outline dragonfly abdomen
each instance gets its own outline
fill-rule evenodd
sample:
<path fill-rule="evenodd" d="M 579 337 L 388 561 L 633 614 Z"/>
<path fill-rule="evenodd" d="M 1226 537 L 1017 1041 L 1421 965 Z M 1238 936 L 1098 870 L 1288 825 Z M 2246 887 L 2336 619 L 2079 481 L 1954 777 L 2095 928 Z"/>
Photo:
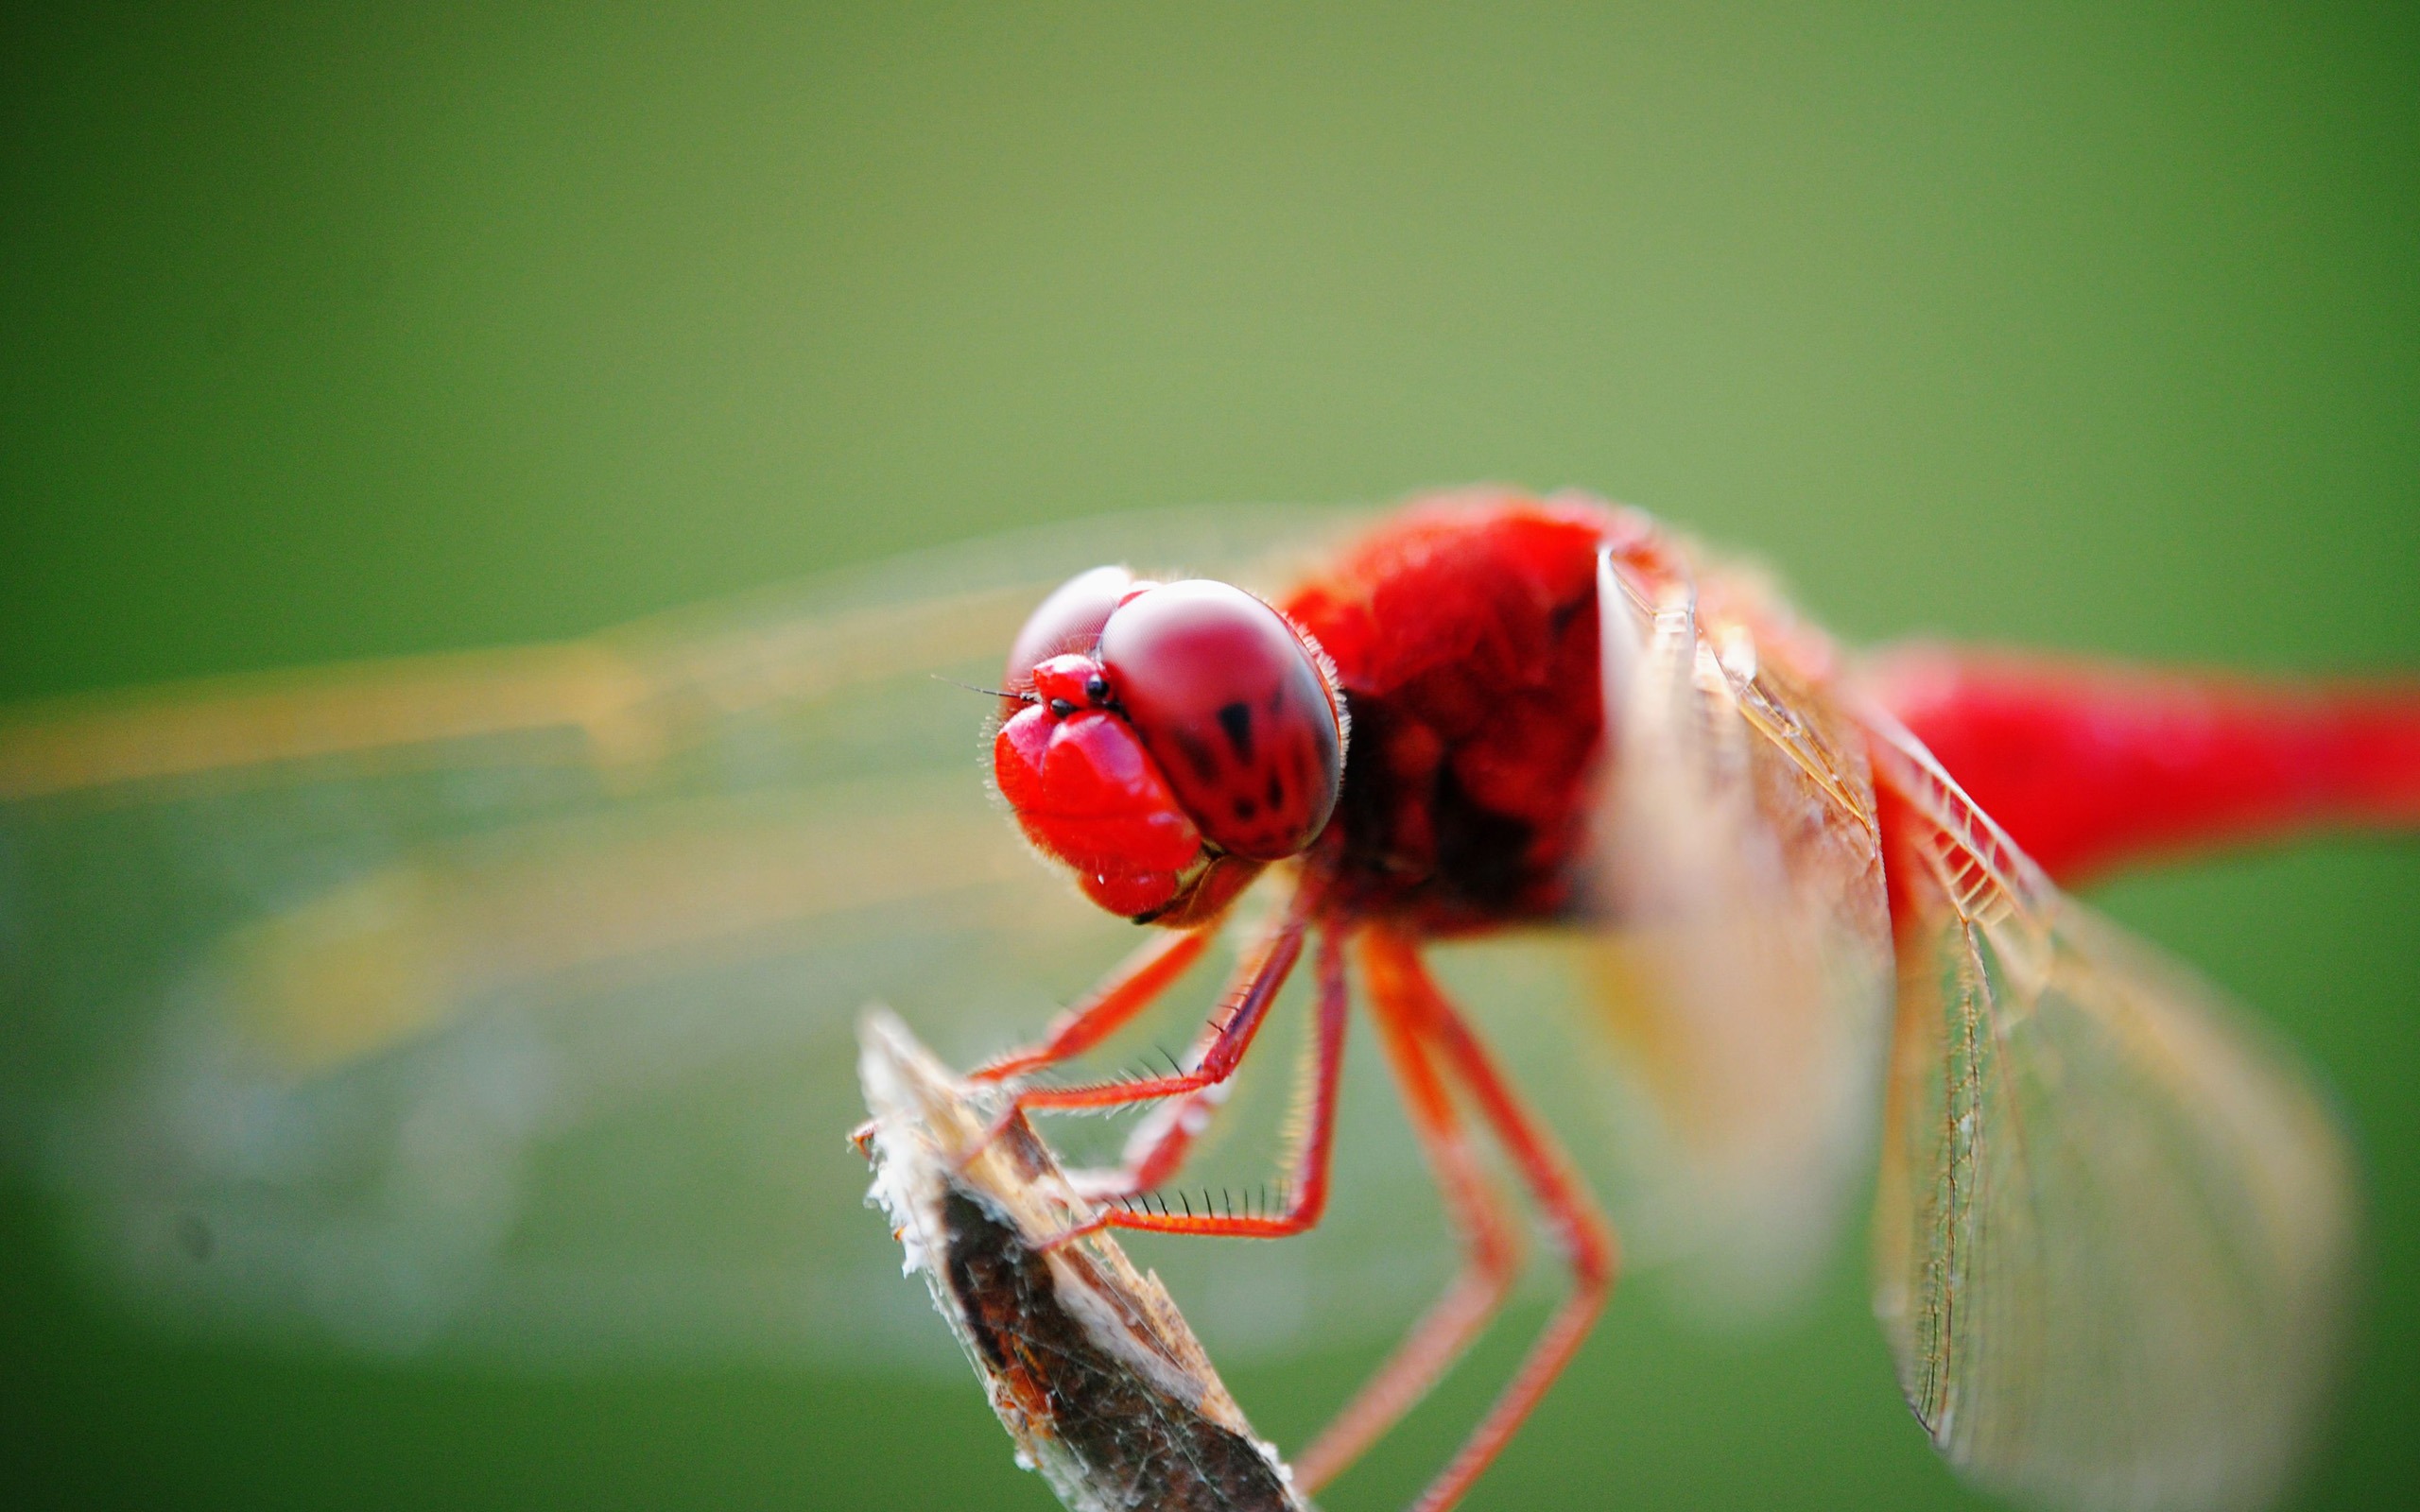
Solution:
<path fill-rule="evenodd" d="M 1876 663 L 1872 680 L 1885 705 L 1927 746 L 1981 808 L 2054 877 L 2066 882 L 2146 857 L 2273 838 L 2314 828 L 2420 826 L 2420 684 L 2268 680 L 2235 675 L 2160 670 L 2078 660 L 1923 647 L 1902 651 Z"/>

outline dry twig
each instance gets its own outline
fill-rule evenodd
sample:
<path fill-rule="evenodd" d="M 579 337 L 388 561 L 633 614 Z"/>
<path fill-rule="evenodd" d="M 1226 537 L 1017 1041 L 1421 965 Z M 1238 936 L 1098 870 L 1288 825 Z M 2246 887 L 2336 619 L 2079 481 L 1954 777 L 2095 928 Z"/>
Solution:
<path fill-rule="evenodd" d="M 1020 1452 L 1074 1512 L 1309 1512 L 1274 1449 L 1255 1436 L 1156 1278 L 1138 1273 L 1105 1232 L 1042 1248 L 1084 1213 L 1053 1155 L 1020 1116 L 986 1149 L 976 1148 L 1002 1107 L 997 1090 L 963 1083 L 925 1050 L 894 1017 L 875 1011 L 861 1025 L 860 1078 L 875 1122 L 873 1197 L 889 1211 L 911 1272 L 922 1272 Z"/>

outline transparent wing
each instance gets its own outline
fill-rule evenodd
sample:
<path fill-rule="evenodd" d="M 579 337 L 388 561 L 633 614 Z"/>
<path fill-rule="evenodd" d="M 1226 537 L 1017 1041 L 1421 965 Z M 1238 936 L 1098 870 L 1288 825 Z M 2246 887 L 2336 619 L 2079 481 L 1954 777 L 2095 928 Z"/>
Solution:
<path fill-rule="evenodd" d="M 2277 1491 L 2328 1375 L 2356 1218 L 2352 1158 L 2322 1098 L 2294 1058 L 2181 967 L 2057 892 L 1906 734 L 1878 720 L 1877 777 L 1893 808 L 1893 864 L 1909 906 L 1900 942 L 1900 994 L 1876 1241 L 1876 1304 L 1912 1406 L 1946 1456 L 1979 1481 L 2037 1499 L 2111 1509 L 2258 1506 Z"/>
<path fill-rule="evenodd" d="M 1687 1254 L 1683 1287 L 1719 1317 L 1751 1316 L 1788 1300 L 1824 1258 L 1870 1153 L 1888 1012 L 1889 931 L 1871 787 L 1859 739 L 1832 713 L 1828 698 L 1788 665 L 1786 631 L 1748 584 L 1696 580 L 1677 563 L 1621 564 L 1610 554 L 1600 566 L 1599 597 L 1611 746 L 1599 839 L 1599 1018 L 1613 1033 L 1635 1092 L 1614 1140 L 1634 1170 L 1628 1222 L 1647 1251 Z"/>
<path fill-rule="evenodd" d="M 1269 581 L 1272 541 L 1315 541 L 1332 520 L 1269 511 L 1113 519 L 937 553 L 572 644 L 259 679 L 24 712 L 0 724 L 0 971 L 13 1023 L 0 1075 L 1 1151 L 58 1190 L 90 1263 L 158 1313 L 189 1322 L 338 1338 L 363 1348 L 541 1359 L 610 1353 L 949 1358 L 879 1219 L 860 1207 L 867 1173 L 840 1137 L 863 1113 L 853 1074 L 855 1016 L 882 999 L 961 1065 L 1028 1036 L 1132 944 L 1132 929 L 1101 916 L 1035 863 L 985 796 L 979 733 L 989 702 L 933 679 L 988 682 L 1021 616 L 1065 575 L 1107 559 Z M 1304 1315 L 1383 1320 L 1426 1280 L 1349 1230 L 1322 1251 L 1219 1249 L 1204 1314 L 1242 1343 L 1282 1340 Z M 1179 1044 L 1207 1005 L 1208 969 L 1173 1007 Z M 1364 1089 L 1359 1116 L 1392 1113 Z"/>

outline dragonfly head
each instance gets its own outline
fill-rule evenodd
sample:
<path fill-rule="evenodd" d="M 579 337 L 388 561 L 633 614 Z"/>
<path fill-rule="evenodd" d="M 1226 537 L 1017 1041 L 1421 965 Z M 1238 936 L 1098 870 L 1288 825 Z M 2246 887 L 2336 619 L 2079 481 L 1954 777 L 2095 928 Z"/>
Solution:
<path fill-rule="evenodd" d="M 1017 635 L 1006 668 L 1004 721 L 994 742 L 994 777 L 1030 841 L 1074 871 L 1083 891 L 1105 909 L 1138 920 L 1183 924 L 1213 918 L 1265 864 L 1305 850 L 1325 827 L 1340 791 L 1345 735 L 1343 702 L 1323 654 L 1281 613 L 1252 594 L 1219 582 L 1195 579 L 1162 584 L 1110 566 L 1080 575 L 1048 596 Z"/>

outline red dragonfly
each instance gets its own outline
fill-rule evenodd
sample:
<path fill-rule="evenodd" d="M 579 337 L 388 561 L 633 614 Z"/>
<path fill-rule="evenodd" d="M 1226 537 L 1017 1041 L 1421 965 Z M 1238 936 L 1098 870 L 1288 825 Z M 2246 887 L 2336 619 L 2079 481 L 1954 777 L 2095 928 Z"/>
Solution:
<path fill-rule="evenodd" d="M 836 577 L 796 593 L 559 645 L 217 684 L 26 713 L 0 729 L 0 945 L 29 1027 L 7 1096 L 98 1265 L 172 1315 L 329 1333 L 384 1351 L 889 1354 L 936 1338 L 875 1227 L 849 1209 L 862 1173 L 797 1155 L 850 1106 L 848 1019 L 879 995 L 969 1063 L 1073 991 L 1131 919 L 1155 927 L 1037 1046 L 987 1060 L 1033 1110 L 1151 1104 L 1120 1160 L 1093 1177 L 1104 1226 L 1304 1240 L 1226 1247 L 1198 1283 L 1161 1264 L 1222 1350 L 1403 1317 L 1424 1275 L 1380 1263 L 1423 1157 L 1463 1243 L 1463 1269 L 1296 1469 L 1314 1485 L 1340 1471 L 1454 1362 L 1514 1285 L 1521 1241 L 1478 1143 L 1493 1141 L 1534 1202 L 1572 1283 L 1531 1353 L 1421 1504 L 1459 1500 L 1581 1344 L 1622 1263 L 1587 1176 L 1605 1149 L 1633 1260 L 1685 1253 L 1725 1306 L 1781 1294 L 1822 1255 L 1879 1143 L 1875 1297 L 1911 1405 L 1951 1461 L 1988 1486 L 2070 1504 L 2249 1505 L 2286 1473 L 2327 1373 L 2357 1195 L 2350 1156 L 2306 1072 L 2190 974 L 2064 895 L 2061 881 L 2149 853 L 2325 825 L 2420 820 L 2420 690 L 2268 684 L 1928 651 L 1848 659 L 1772 590 L 1632 509 L 1483 492 L 1426 501 L 1320 555 L 1268 560 L 1266 517 L 1111 521 Z M 1247 1055 L 1307 951 L 1309 1100 L 1282 1188 L 1266 1202 L 1159 1194 L 1210 1131 L 1252 1111 Z M 1232 917 L 1242 946 L 1207 1031 L 1159 1074 L 1042 1082 L 1032 1074 L 1099 1044 L 1208 955 Z M 931 677 L 988 678 L 1013 643 L 992 755 L 998 793 L 1090 903 L 1043 887 L 965 766 L 964 707 Z M 1354 975 L 1415 1140 L 1357 1114 L 1342 1063 Z M 1093 571 L 1047 594 L 1032 565 L 1126 555 L 1258 585 Z M 1533 1032 L 1550 1018 L 1602 1029 L 1609 1060 Z M 1594 1134 L 1565 1152 L 1524 1089 Z"/>

